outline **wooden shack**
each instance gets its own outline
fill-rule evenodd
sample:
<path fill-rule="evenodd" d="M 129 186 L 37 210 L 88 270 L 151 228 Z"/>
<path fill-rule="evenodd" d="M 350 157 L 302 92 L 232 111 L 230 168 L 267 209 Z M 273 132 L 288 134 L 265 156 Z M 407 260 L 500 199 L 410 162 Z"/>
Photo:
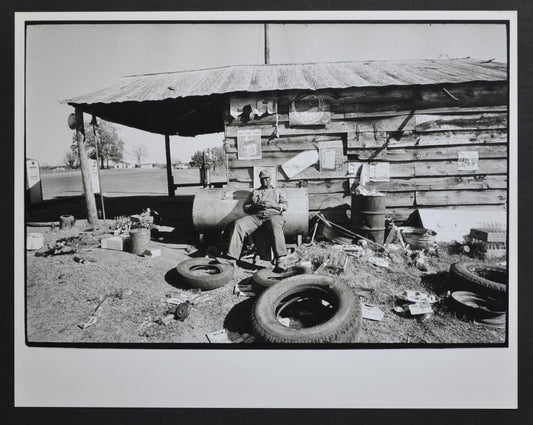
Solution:
<path fill-rule="evenodd" d="M 309 192 L 309 211 L 334 211 L 342 222 L 344 210 L 350 207 L 351 192 L 363 177 L 367 189 L 386 193 L 388 216 L 405 218 L 416 208 L 505 209 L 507 201 L 508 141 L 508 85 L 506 64 L 467 58 L 459 59 L 347 62 L 330 63 L 234 66 L 205 70 L 131 77 L 126 81 L 92 94 L 67 101 L 71 105 L 108 120 L 166 135 L 168 159 L 168 135 L 192 135 L 223 131 L 227 163 L 227 187 L 231 189 L 254 187 L 254 172 L 267 166 L 276 172 L 277 187 L 305 187 Z M 169 180 L 169 194 L 174 191 L 173 182 Z"/>

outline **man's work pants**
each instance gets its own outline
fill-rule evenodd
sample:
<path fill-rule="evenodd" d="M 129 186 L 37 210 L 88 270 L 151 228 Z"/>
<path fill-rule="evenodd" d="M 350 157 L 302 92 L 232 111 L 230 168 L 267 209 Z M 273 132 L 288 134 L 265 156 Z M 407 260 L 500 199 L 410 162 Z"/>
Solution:
<path fill-rule="evenodd" d="M 241 254 L 244 238 L 251 234 L 261 226 L 264 225 L 266 231 L 269 236 L 272 248 L 274 252 L 275 258 L 287 255 L 287 250 L 283 230 L 283 226 L 285 221 L 281 214 L 263 218 L 256 215 L 248 215 L 235 221 L 233 230 L 231 234 L 227 255 L 238 260 Z"/>

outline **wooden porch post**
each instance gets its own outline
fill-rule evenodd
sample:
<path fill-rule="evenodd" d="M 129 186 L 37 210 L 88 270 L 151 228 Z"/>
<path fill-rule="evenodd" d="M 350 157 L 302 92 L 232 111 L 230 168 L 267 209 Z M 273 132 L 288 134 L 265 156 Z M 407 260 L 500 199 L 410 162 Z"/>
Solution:
<path fill-rule="evenodd" d="M 170 137 L 167 133 L 165 136 L 166 164 L 168 192 L 169 196 L 170 197 L 174 197 L 175 195 L 174 183 L 172 173 L 171 155 L 170 150 Z"/>
<path fill-rule="evenodd" d="M 96 224 L 98 219 L 95 199 L 92 184 L 87 154 L 85 147 L 85 136 L 83 116 L 83 111 L 77 108 L 75 110 L 77 124 L 76 133 L 80 163 L 80 167 L 81 171 L 87 212 L 87 219 L 90 224 Z"/>

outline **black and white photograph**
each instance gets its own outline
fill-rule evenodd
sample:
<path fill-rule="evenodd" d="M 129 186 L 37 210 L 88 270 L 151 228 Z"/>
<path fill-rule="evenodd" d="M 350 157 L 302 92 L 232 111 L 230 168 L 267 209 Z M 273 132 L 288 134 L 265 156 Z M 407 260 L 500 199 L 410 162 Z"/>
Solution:
<path fill-rule="evenodd" d="M 16 313 L 23 352 L 69 353 L 112 356 L 114 362 L 122 362 L 120 352 L 140 357 L 154 349 L 162 355 L 219 356 L 224 359 L 304 354 L 354 358 L 435 353 L 460 358 L 461 350 L 497 357 L 516 344 L 516 262 L 509 253 L 514 248 L 515 156 L 514 35 L 510 15 L 438 15 L 398 19 L 313 18 L 231 15 L 192 18 L 164 13 L 146 19 L 142 13 L 104 14 L 97 18 L 77 13 L 65 17 L 21 16 L 17 41 L 24 76 L 16 112 L 25 146 L 16 165 L 24 180 L 18 219 L 22 223 Z M 341 396 L 340 407 L 350 404 Z"/>

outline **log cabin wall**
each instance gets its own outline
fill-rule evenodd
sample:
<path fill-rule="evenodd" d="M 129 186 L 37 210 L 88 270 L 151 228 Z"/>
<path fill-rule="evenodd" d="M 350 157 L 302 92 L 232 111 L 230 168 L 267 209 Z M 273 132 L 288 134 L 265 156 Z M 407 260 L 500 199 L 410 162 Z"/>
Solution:
<path fill-rule="evenodd" d="M 309 194 L 309 208 L 311 212 L 323 211 L 338 222 L 348 221 L 345 213 L 351 204 L 350 183 L 358 183 L 358 176 L 348 173 L 365 163 L 373 167 L 379 164 L 385 165 L 388 174 L 383 181 L 372 181 L 366 187 L 387 194 L 387 214 L 396 219 L 406 218 L 415 208 L 505 209 L 507 198 L 507 161 L 508 149 L 507 126 L 507 82 L 476 82 L 470 83 L 441 85 L 324 90 L 315 92 L 329 108 L 330 120 L 325 125 L 313 126 L 291 125 L 289 118 L 289 108 L 298 91 L 251 93 L 235 94 L 229 104 L 246 98 L 276 99 L 278 113 L 265 113 L 246 122 L 241 117 L 233 118 L 228 104 L 225 120 L 225 144 L 228 172 L 228 188 L 253 188 L 253 166 L 276 166 L 278 187 L 306 187 Z M 282 165 L 303 151 L 318 150 L 319 142 L 342 140 L 343 151 L 342 166 L 334 170 L 321 170 L 318 161 L 290 178 L 283 172 Z M 237 140 L 240 130 L 259 130 L 261 134 L 261 159 L 238 159 Z M 472 154 L 475 159 L 460 161 Z"/>

